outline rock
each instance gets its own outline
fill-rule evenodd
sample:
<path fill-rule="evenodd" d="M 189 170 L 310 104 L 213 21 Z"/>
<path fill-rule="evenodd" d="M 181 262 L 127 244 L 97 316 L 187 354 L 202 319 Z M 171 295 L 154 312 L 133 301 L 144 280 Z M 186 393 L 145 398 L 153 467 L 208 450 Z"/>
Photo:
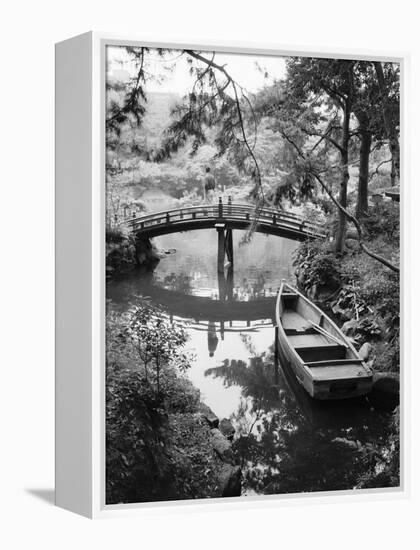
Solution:
<path fill-rule="evenodd" d="M 146 266 L 153 266 L 157 264 L 163 256 L 152 243 L 150 240 L 151 239 L 139 237 L 135 239 L 135 247 L 137 262 L 139 266 L 145 265 Z"/>
<path fill-rule="evenodd" d="M 235 466 L 228 464 L 223 464 L 218 479 L 222 497 L 226 497 L 241 496 L 241 484 L 242 474 L 240 466 Z"/>
<path fill-rule="evenodd" d="M 217 428 L 219 425 L 219 419 L 211 409 L 206 405 L 202 403 L 201 406 L 201 412 L 202 418 L 204 418 L 211 428 Z"/>
<path fill-rule="evenodd" d="M 345 246 L 349 249 L 353 250 L 357 250 L 359 247 L 359 241 L 355 239 L 348 239 L 348 237 L 345 241 Z"/>
<path fill-rule="evenodd" d="M 233 452 L 232 451 L 230 442 L 226 438 L 218 428 L 212 428 L 211 431 L 211 441 L 213 448 L 217 454 L 223 461 L 233 464 L 234 462 Z"/>
<path fill-rule="evenodd" d="M 399 404 L 399 396 L 400 390 L 399 375 L 394 373 L 375 373 L 373 377 L 373 384 L 372 389 L 368 396 L 369 401 L 374 408 L 378 410 L 390 412 L 394 410 Z"/>
<path fill-rule="evenodd" d="M 158 248 L 153 251 L 157 258 L 161 259 L 165 258 L 166 254 L 166 251 L 164 249 L 160 249 Z"/>
<path fill-rule="evenodd" d="M 347 321 L 342 325 L 341 329 L 343 333 L 347 336 L 349 336 L 353 334 L 358 325 L 358 322 L 354 319 L 350 319 L 352 320 Z"/>
<path fill-rule="evenodd" d="M 220 421 L 219 428 L 219 429 L 226 438 L 230 441 L 232 441 L 235 433 L 235 429 L 233 425 L 230 420 L 224 418 Z"/>
<path fill-rule="evenodd" d="M 317 289 L 317 284 L 313 284 L 308 293 L 310 298 L 313 300 L 316 300 L 317 296 L 317 292 L 318 288 Z"/>
<path fill-rule="evenodd" d="M 367 342 L 365 342 L 360 348 L 358 354 L 359 352 L 359 355 L 363 361 L 368 361 L 369 358 L 372 352 L 373 348 L 371 344 Z"/>
<path fill-rule="evenodd" d="M 361 446 L 360 442 L 353 441 L 346 438 L 337 437 L 333 439 L 332 442 L 337 442 L 342 443 L 342 444 L 355 450 L 360 450 L 361 448 Z"/>
<path fill-rule="evenodd" d="M 298 283 L 302 286 L 305 280 L 305 275 L 303 270 L 301 270 L 298 272 L 297 279 Z"/>
<path fill-rule="evenodd" d="M 320 303 L 327 301 L 337 292 L 338 288 L 338 286 L 326 285 L 321 285 L 318 287 L 317 296 L 317 301 Z"/>

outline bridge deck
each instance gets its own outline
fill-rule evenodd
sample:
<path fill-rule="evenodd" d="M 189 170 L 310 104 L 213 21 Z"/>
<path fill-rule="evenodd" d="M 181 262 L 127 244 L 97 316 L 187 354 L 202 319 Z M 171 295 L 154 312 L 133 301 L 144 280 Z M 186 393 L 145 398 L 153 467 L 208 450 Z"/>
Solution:
<path fill-rule="evenodd" d="M 320 224 L 307 221 L 290 212 L 264 208 L 258 210 L 252 206 L 218 202 L 220 203 L 213 205 L 202 205 L 170 210 L 139 217 L 134 217 L 122 223 L 129 228 L 132 233 L 152 237 L 175 232 L 212 228 L 217 224 L 223 224 L 226 228 L 241 229 L 247 229 L 252 224 L 256 224 L 255 231 L 282 236 L 297 240 L 325 238 L 325 234 Z"/>

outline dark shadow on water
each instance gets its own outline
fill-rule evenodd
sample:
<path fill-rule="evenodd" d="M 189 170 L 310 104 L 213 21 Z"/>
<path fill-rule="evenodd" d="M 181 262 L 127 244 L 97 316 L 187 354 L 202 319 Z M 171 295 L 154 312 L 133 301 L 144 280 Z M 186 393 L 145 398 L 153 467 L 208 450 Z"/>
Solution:
<path fill-rule="evenodd" d="M 55 490 L 53 489 L 38 489 L 26 488 L 25 491 L 26 493 L 31 495 L 51 505 L 55 505 Z"/>

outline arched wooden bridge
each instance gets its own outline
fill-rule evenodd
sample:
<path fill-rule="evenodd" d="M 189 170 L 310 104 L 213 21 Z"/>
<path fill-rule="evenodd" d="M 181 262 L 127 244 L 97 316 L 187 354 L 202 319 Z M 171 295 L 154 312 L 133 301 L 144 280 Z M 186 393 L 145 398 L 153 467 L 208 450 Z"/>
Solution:
<path fill-rule="evenodd" d="M 123 224 L 129 227 L 130 231 L 140 237 L 150 238 L 166 234 L 193 230 L 214 228 L 218 229 L 222 227 L 227 230 L 238 229 L 248 229 L 251 224 L 255 224 L 256 231 L 301 241 L 308 239 L 326 238 L 321 225 L 303 219 L 293 213 L 272 209 L 265 208 L 256 210 L 254 206 L 236 204 L 229 202 L 224 204 L 220 198 L 219 203 L 212 205 L 202 205 L 170 210 L 124 220 Z"/>

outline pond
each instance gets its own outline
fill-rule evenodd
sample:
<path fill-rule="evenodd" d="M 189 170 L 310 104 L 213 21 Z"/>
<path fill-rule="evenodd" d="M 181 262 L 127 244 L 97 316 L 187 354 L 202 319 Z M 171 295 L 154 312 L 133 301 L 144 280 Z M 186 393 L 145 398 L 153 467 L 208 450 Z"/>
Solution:
<path fill-rule="evenodd" d="M 375 449 L 386 439 L 389 417 L 372 411 L 366 399 L 333 403 L 322 403 L 313 401 L 296 381 L 295 376 L 279 363 L 274 345 L 275 339 L 274 313 L 276 293 L 282 278 L 294 284 L 293 252 L 299 243 L 282 238 L 255 233 L 248 243 L 243 242 L 244 232 L 234 231 L 233 301 L 227 306 L 219 300 L 221 291 L 217 268 L 217 234 L 215 230 L 201 230 L 163 236 L 155 239 L 157 247 L 172 252 L 164 257 L 152 272 L 132 274 L 107 284 L 107 297 L 111 308 L 122 311 L 135 304 L 139 296 L 148 297 L 163 308 L 170 319 L 184 326 L 189 336 L 188 347 L 195 356 L 187 375 L 201 393 L 201 398 L 220 419 L 227 417 L 235 427 L 234 449 L 242 466 L 243 476 L 243 495 L 283 493 L 348 489 L 356 485 L 375 455 Z"/>

